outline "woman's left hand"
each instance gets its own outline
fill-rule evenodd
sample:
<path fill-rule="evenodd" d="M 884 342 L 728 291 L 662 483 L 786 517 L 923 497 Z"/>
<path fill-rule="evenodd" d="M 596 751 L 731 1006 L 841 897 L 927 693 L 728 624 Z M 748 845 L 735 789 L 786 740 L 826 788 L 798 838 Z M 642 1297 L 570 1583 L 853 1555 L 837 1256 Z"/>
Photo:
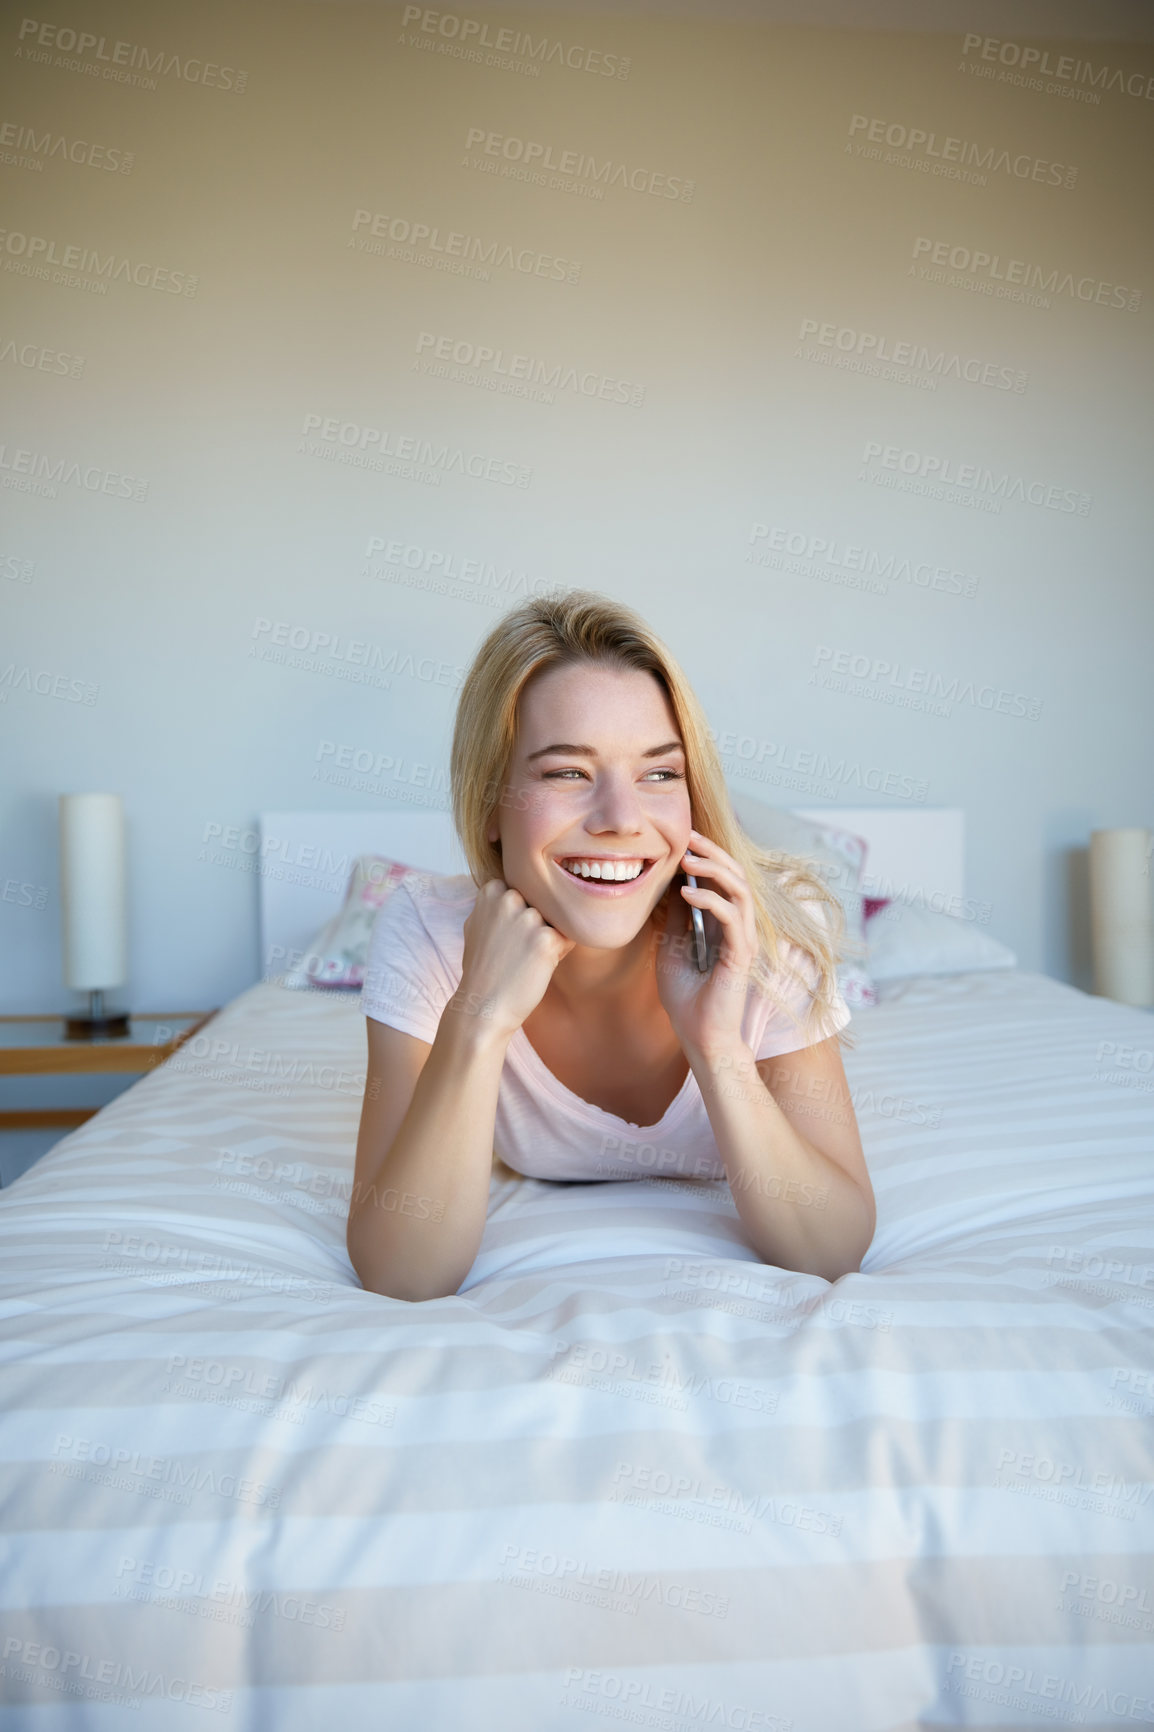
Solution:
<path fill-rule="evenodd" d="M 659 998 L 686 1052 L 730 1052 L 742 1043 L 742 1027 L 751 968 L 758 944 L 752 893 L 744 870 L 730 854 L 699 832 L 690 831 L 689 849 L 664 897 L 653 913 L 658 938 L 657 975 Z M 721 931 L 720 945 L 709 943 L 710 970 L 703 974 L 696 967 L 691 909 L 695 905 L 705 914 L 708 941 L 712 915 Z M 684 883 L 683 872 L 698 878 L 696 891 Z"/>

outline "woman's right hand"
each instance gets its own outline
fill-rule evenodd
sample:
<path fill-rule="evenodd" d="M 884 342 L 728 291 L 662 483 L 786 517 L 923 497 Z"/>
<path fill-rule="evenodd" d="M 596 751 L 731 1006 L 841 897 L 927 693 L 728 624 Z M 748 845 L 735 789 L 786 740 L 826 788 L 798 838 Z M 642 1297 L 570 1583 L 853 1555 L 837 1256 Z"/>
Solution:
<path fill-rule="evenodd" d="M 514 1033 L 543 999 L 558 964 L 577 944 L 549 926 L 537 909 L 528 904 L 521 893 L 496 877 L 483 884 L 463 927 L 464 947 L 461 984 L 456 995 L 460 1008 L 472 1008 L 505 1036 Z"/>

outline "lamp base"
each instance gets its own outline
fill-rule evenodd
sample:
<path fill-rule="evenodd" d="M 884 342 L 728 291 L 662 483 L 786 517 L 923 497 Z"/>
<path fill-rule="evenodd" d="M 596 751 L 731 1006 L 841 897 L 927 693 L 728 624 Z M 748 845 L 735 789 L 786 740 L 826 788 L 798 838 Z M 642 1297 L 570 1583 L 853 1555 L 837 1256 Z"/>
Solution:
<path fill-rule="evenodd" d="M 130 1032 L 129 1013 L 111 1011 L 101 1018 L 95 1018 L 84 1015 L 67 1017 L 65 1024 L 65 1038 L 72 1040 L 89 1040 L 106 1037 L 126 1037 Z"/>
<path fill-rule="evenodd" d="M 126 1037 L 130 1034 L 130 1012 L 116 1008 L 106 1008 L 103 1001 L 103 989 L 92 989 L 89 995 L 89 1005 L 86 1012 L 65 1016 L 65 1038 L 71 1040 L 93 1040 L 99 1038 L 111 1038 Z"/>

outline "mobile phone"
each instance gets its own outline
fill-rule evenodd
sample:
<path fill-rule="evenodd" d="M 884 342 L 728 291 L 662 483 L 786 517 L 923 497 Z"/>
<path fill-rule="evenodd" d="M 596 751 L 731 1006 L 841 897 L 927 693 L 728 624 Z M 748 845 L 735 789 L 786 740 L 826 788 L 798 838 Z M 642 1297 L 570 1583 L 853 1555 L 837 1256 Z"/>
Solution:
<path fill-rule="evenodd" d="M 707 945 L 705 935 L 703 913 L 701 909 L 691 905 L 690 910 L 693 926 L 696 967 L 701 972 L 708 972 L 709 968 Z M 685 874 L 687 885 L 693 889 L 697 888 L 696 878 L 691 874 Z"/>

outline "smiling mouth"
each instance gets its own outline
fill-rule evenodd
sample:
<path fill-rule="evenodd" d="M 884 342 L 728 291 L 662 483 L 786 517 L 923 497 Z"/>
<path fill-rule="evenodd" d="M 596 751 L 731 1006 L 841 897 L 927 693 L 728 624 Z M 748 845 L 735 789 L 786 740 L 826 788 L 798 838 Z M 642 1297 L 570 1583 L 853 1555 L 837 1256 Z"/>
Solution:
<path fill-rule="evenodd" d="M 599 860 L 589 857 L 557 857 L 553 862 L 564 876 L 585 888 L 606 892 L 627 892 L 646 879 L 656 862 L 652 859 L 643 859 L 638 870 L 637 865 L 639 857 L 618 861 L 610 859 Z"/>

